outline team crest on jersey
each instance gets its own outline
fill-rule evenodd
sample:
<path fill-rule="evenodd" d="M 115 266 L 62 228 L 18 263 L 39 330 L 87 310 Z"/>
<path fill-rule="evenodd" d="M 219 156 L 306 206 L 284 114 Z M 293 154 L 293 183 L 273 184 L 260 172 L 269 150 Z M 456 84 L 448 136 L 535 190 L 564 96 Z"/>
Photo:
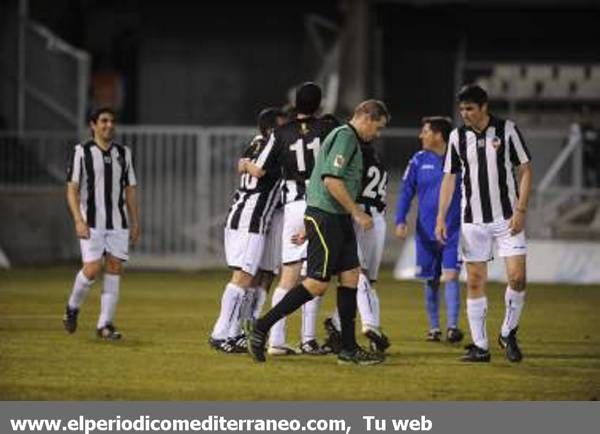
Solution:
<path fill-rule="evenodd" d="M 480 148 L 484 148 L 486 144 L 486 142 L 485 138 L 481 138 L 477 139 L 477 146 Z"/>
<path fill-rule="evenodd" d="M 104 163 L 106 164 L 110 164 L 112 163 L 112 159 L 110 155 L 105 155 L 103 158 Z"/>
<path fill-rule="evenodd" d="M 345 162 L 345 159 L 343 155 L 339 154 L 337 154 L 334 159 L 334 163 L 333 161 L 334 166 L 338 168 L 342 168 Z"/>
<path fill-rule="evenodd" d="M 495 150 L 499 150 L 498 149 L 501 145 L 501 140 L 498 136 L 494 136 L 491 142 L 491 143 Z"/>

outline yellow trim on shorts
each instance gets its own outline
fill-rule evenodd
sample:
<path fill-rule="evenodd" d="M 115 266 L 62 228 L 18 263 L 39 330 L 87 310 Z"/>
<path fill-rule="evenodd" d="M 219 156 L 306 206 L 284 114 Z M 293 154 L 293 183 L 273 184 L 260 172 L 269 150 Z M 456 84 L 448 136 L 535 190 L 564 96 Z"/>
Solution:
<path fill-rule="evenodd" d="M 316 230 L 322 245 L 325 251 L 325 259 L 323 267 L 322 276 L 322 277 L 326 277 L 327 274 L 326 274 L 329 256 L 329 250 L 319 227 L 315 219 L 309 216 L 304 215 L 304 219 L 309 221 L 312 222 L 315 227 Z"/>

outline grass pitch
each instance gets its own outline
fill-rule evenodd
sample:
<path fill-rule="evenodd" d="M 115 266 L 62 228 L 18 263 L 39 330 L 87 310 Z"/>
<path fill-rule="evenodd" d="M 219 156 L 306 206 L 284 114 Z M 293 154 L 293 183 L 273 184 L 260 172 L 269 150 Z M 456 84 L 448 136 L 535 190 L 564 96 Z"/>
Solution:
<path fill-rule="evenodd" d="M 333 356 L 320 357 L 300 356 L 270 359 L 264 364 L 254 364 L 247 355 L 225 355 L 209 349 L 206 341 L 217 312 L 223 285 L 229 275 L 223 271 L 192 273 L 152 273 L 130 272 L 124 278 L 116 322 L 124 334 L 124 340 L 116 343 L 99 342 L 94 334 L 99 305 L 100 281 L 95 284 L 82 309 L 77 333 L 69 337 L 62 329 L 61 317 L 76 268 L 24 269 L 0 272 L 0 399 L 7 400 L 597 400 L 600 396 L 600 286 L 530 285 L 519 336 L 526 359 L 519 365 L 509 364 L 496 346 L 492 345 L 492 363 L 484 365 L 467 365 L 457 362 L 463 347 L 424 342 L 427 326 L 421 288 L 419 282 L 395 282 L 386 271 L 377 286 L 382 303 L 382 325 L 393 343 L 386 364 L 367 368 L 338 366 Z M 490 285 L 489 338 L 494 345 L 504 310 L 501 285 Z M 300 317 L 295 313 L 289 321 L 289 342 L 297 341 Z M 334 292 L 330 290 L 324 299 L 321 321 L 333 306 Z M 468 329 L 462 314 L 462 329 Z"/>

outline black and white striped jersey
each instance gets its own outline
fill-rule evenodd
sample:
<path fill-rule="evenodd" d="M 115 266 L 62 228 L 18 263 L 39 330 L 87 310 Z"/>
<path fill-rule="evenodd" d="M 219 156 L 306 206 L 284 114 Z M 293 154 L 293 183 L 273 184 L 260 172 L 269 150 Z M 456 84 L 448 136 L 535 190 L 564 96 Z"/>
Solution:
<path fill-rule="evenodd" d="M 305 200 L 306 187 L 314 166 L 321 144 L 325 138 L 339 124 L 331 115 L 322 118 L 312 117 L 296 119 L 275 130 L 268 141 L 272 146 L 270 157 L 282 168 L 282 175 L 284 182 L 284 199 L 285 203 L 301 200 Z"/>
<path fill-rule="evenodd" d="M 373 208 L 380 212 L 384 211 L 386 207 L 386 198 L 387 192 L 388 174 L 386 169 L 379 158 L 375 149 L 371 143 L 363 143 L 361 147 L 363 158 L 363 166 L 362 189 L 357 199 L 357 203 L 363 204 L 368 213 Z"/>
<path fill-rule="evenodd" d="M 79 184 L 80 209 L 85 220 L 90 228 L 111 230 L 128 228 L 125 201 L 125 186 L 136 186 L 136 179 L 132 161 L 132 154 L 130 149 L 126 146 L 114 143 L 104 152 L 92 139 L 91 140 L 85 143 L 75 145 L 69 158 L 66 181 Z"/>
<path fill-rule="evenodd" d="M 259 135 L 253 139 L 240 158 L 247 158 L 266 172 L 264 176 L 258 178 L 247 173 L 241 174 L 239 187 L 234 194 L 233 201 L 228 213 L 225 225 L 228 229 L 241 230 L 263 234 L 268 230 L 271 217 L 275 208 L 281 201 L 281 170 L 273 158 L 268 158 L 274 143 Z"/>
<path fill-rule="evenodd" d="M 510 219 L 518 198 L 518 190 L 516 170 L 519 165 L 529 162 L 531 157 L 522 136 L 514 122 L 491 116 L 488 127 L 479 134 L 470 128 L 463 126 L 453 130 L 450 135 L 444 166 L 444 173 L 462 173 L 463 188 L 461 205 L 464 223 L 487 223 Z"/>

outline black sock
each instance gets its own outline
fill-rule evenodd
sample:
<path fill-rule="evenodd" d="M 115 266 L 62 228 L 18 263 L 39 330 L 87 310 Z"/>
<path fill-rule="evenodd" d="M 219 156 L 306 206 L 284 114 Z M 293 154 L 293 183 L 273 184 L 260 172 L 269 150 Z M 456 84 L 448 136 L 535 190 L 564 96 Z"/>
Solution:
<path fill-rule="evenodd" d="M 342 350 L 353 351 L 357 345 L 355 333 L 355 322 L 357 307 L 357 302 L 356 298 L 357 294 L 357 288 L 352 288 L 341 286 L 337 287 L 337 305 L 340 317 L 342 340 Z"/>
<path fill-rule="evenodd" d="M 261 318 L 257 321 L 256 326 L 257 329 L 266 333 L 276 322 L 295 311 L 304 304 L 312 299 L 313 296 L 301 283 L 287 292 L 280 302 L 276 305 Z"/>

